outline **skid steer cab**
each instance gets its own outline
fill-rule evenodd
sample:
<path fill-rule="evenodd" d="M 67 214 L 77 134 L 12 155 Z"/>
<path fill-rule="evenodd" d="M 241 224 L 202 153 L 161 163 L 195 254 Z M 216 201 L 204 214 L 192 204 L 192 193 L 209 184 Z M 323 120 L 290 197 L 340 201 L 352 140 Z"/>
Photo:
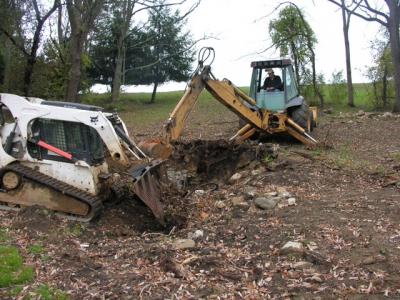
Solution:
<path fill-rule="evenodd" d="M 0 208 L 17 210 L 22 207 L 37 205 L 54 211 L 66 217 L 82 221 L 89 221 L 99 214 L 103 206 L 103 202 L 111 197 L 116 183 L 124 182 L 127 187 L 151 209 L 154 215 L 163 223 L 163 209 L 157 171 L 161 162 L 149 159 L 129 136 L 126 126 L 116 113 L 105 113 L 100 107 L 75 103 L 51 101 L 8 94 L 0 94 Z"/>
<path fill-rule="evenodd" d="M 249 96 L 255 100 L 257 107 L 276 113 L 284 112 L 296 123 L 309 132 L 316 126 L 317 118 L 317 111 L 316 107 L 309 107 L 304 98 L 300 95 L 295 76 L 293 66 L 290 59 L 279 59 L 275 60 L 255 61 L 250 64 L 253 69 L 252 73 Z"/>

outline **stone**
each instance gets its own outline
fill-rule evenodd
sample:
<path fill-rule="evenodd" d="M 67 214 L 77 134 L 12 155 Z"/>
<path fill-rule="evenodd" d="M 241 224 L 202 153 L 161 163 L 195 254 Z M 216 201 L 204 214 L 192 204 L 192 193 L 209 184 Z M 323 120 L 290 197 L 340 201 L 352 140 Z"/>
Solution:
<path fill-rule="evenodd" d="M 300 261 L 295 263 L 291 266 L 295 269 L 307 269 L 313 266 L 313 264 L 307 261 Z"/>
<path fill-rule="evenodd" d="M 242 178 L 242 174 L 240 173 L 236 173 L 232 175 L 229 180 L 229 183 L 233 184 L 235 183 Z"/>
<path fill-rule="evenodd" d="M 286 191 L 282 193 L 279 195 L 285 198 L 290 198 L 291 196 L 292 195 L 288 192 Z"/>
<path fill-rule="evenodd" d="M 218 200 L 220 201 L 216 201 L 215 204 L 216 207 L 221 209 L 226 207 L 225 203 L 223 202 L 225 201 Z"/>
<path fill-rule="evenodd" d="M 269 192 L 265 194 L 267 196 L 274 197 L 278 196 L 278 193 L 276 192 Z"/>
<path fill-rule="evenodd" d="M 188 238 L 193 240 L 197 240 L 203 238 L 204 234 L 204 231 L 202 230 L 196 230 L 195 232 L 191 233 L 188 234 Z"/>
<path fill-rule="evenodd" d="M 289 198 L 288 197 L 287 202 L 288 206 L 292 206 L 296 205 L 296 199 L 293 197 Z"/>
<path fill-rule="evenodd" d="M 382 116 L 382 117 L 387 118 L 393 117 L 393 113 L 389 112 L 385 112 Z"/>
<path fill-rule="evenodd" d="M 267 170 L 263 167 L 261 167 L 257 169 L 251 171 L 251 175 L 253 176 L 257 176 L 260 175 L 266 171 Z"/>
<path fill-rule="evenodd" d="M 356 115 L 356 116 L 360 117 L 365 115 L 365 112 L 363 110 L 359 110 Z"/>
<path fill-rule="evenodd" d="M 245 195 L 249 197 L 255 197 L 257 194 L 257 188 L 249 186 L 247 186 L 246 188 L 245 186 L 244 193 Z"/>
<path fill-rule="evenodd" d="M 316 283 L 321 283 L 324 281 L 321 279 L 322 278 L 316 275 L 314 275 L 311 277 L 306 279 L 306 281 Z"/>
<path fill-rule="evenodd" d="M 301 242 L 297 242 L 289 241 L 280 249 L 280 254 L 282 255 L 299 254 L 303 254 L 305 251 L 303 244 Z"/>
<path fill-rule="evenodd" d="M 278 194 L 282 195 L 283 193 L 287 193 L 287 192 L 286 188 L 282 187 L 277 187 L 277 190 Z"/>
<path fill-rule="evenodd" d="M 241 207 L 245 208 L 250 206 L 249 205 L 245 200 L 243 197 L 235 197 L 231 199 L 232 206 L 237 207 Z"/>
<path fill-rule="evenodd" d="M 191 239 L 179 239 L 172 243 L 173 248 L 177 250 L 186 249 L 194 248 L 195 246 L 195 241 Z"/>
<path fill-rule="evenodd" d="M 205 194 L 205 191 L 200 189 L 199 190 L 195 190 L 194 194 L 195 192 L 195 196 L 196 195 L 200 196 Z"/>
<path fill-rule="evenodd" d="M 326 114 L 332 114 L 333 113 L 333 109 L 331 108 L 326 108 L 328 109 L 324 109 L 323 112 Z"/>
<path fill-rule="evenodd" d="M 275 208 L 280 199 L 279 198 L 275 198 L 269 197 L 271 198 L 263 197 L 259 197 L 254 200 L 255 205 L 260 208 L 264 210 L 269 210 Z"/>
<path fill-rule="evenodd" d="M 369 265 L 377 263 L 386 261 L 386 257 L 382 255 L 378 254 L 380 255 L 376 255 L 370 256 L 364 259 L 362 262 L 363 265 Z"/>

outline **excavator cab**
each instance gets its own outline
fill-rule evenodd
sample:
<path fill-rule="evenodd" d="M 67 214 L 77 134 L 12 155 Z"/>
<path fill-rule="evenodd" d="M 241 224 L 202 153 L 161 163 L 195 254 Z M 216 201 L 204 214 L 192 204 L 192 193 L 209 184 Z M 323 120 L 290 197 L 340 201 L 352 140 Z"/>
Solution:
<path fill-rule="evenodd" d="M 277 60 L 253 61 L 250 66 L 253 68 L 249 96 L 255 100 L 257 108 L 267 110 L 273 113 L 283 113 L 285 114 L 301 127 L 309 132 L 316 126 L 317 118 L 317 107 L 309 107 L 303 96 L 300 95 L 292 63 L 290 59 L 279 59 Z M 266 76 L 268 76 L 265 71 L 267 69 L 275 69 L 280 76 L 282 81 L 282 84 L 279 90 L 269 91 L 263 89 L 263 84 Z"/>
<path fill-rule="evenodd" d="M 295 78 L 293 67 L 290 59 L 282 59 L 278 60 L 256 61 L 251 63 L 251 67 L 253 68 L 252 76 L 250 86 L 250 94 L 249 96 L 256 100 L 257 105 L 259 108 L 266 109 L 273 112 L 282 112 L 290 107 L 299 106 L 304 102 L 304 98 L 299 95 L 299 92 Z M 274 69 L 280 71 L 279 74 L 282 80 L 282 85 L 279 90 L 271 91 L 267 91 L 263 89 L 263 85 L 265 77 L 268 76 L 265 71 L 267 69 Z"/>

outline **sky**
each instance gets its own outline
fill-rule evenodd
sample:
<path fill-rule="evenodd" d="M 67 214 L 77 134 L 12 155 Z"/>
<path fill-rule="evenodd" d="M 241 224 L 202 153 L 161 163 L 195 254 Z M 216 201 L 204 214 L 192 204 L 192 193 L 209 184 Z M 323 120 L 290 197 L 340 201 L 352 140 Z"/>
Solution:
<path fill-rule="evenodd" d="M 213 73 L 218 79 L 229 78 L 236 86 L 248 86 L 250 82 L 251 70 L 250 65 L 251 61 L 278 58 L 280 53 L 276 51 L 261 52 L 271 45 L 268 29 L 269 22 L 277 17 L 277 12 L 273 13 L 275 8 L 283 1 L 275 0 L 202 0 L 201 5 L 189 16 L 187 27 L 192 33 L 194 40 L 200 39 L 205 36 L 214 36 L 197 44 L 197 50 L 204 46 L 214 47 L 216 57 L 211 69 Z M 306 18 L 314 31 L 318 40 L 316 48 L 316 63 L 317 71 L 325 74 L 325 78 L 328 83 L 333 72 L 342 70 L 345 77 L 345 55 L 341 13 L 336 6 L 325 0 L 293 0 L 294 3 L 304 10 Z M 372 58 L 370 48 L 370 41 L 374 40 L 379 29 L 377 23 L 363 21 L 353 15 L 350 26 L 350 41 L 353 76 L 353 82 L 365 82 L 365 69 L 371 62 Z M 186 87 L 186 83 L 167 83 L 159 87 L 157 91 L 182 90 Z M 123 87 L 126 92 L 147 92 L 152 90 L 152 86 Z"/>

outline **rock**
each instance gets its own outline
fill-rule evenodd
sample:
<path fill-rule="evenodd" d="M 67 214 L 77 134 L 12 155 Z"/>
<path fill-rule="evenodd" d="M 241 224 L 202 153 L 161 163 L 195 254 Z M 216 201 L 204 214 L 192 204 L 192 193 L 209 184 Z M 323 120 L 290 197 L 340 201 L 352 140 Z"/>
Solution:
<path fill-rule="evenodd" d="M 277 187 L 277 190 L 278 194 L 283 195 L 281 194 L 287 193 L 287 192 L 286 188 L 282 187 Z"/>
<path fill-rule="evenodd" d="M 257 169 L 251 171 L 251 175 L 253 176 L 257 176 L 265 172 L 266 170 L 265 168 L 261 167 Z"/>
<path fill-rule="evenodd" d="M 287 202 L 288 206 L 292 206 L 296 205 L 296 199 L 293 197 L 289 198 L 288 197 Z"/>
<path fill-rule="evenodd" d="M 269 192 L 265 194 L 267 196 L 274 197 L 278 196 L 278 193 L 276 192 Z"/>
<path fill-rule="evenodd" d="M 365 112 L 363 110 L 359 110 L 356 115 L 356 116 L 360 117 L 365 115 Z"/>
<path fill-rule="evenodd" d="M 216 207 L 221 209 L 226 207 L 225 203 L 223 201 L 219 200 L 220 201 L 216 201 L 215 204 Z"/>
<path fill-rule="evenodd" d="M 172 245 L 174 249 L 178 250 L 183 249 L 187 249 L 194 248 L 195 246 L 195 241 L 191 239 L 177 239 Z"/>
<path fill-rule="evenodd" d="M 265 210 L 269 210 L 274 208 L 277 204 L 279 202 L 280 198 L 276 198 L 270 197 L 271 198 L 263 197 L 259 197 L 254 200 L 255 205 L 260 208 Z"/>
<path fill-rule="evenodd" d="M 249 186 L 244 189 L 244 194 L 249 197 L 255 197 L 257 194 L 257 188 Z"/>
<path fill-rule="evenodd" d="M 239 196 L 240 197 L 233 197 L 231 200 L 232 205 L 235 206 L 240 206 L 247 205 L 248 207 L 248 204 L 243 197 Z"/>
<path fill-rule="evenodd" d="M 333 109 L 331 108 L 326 108 L 328 109 L 324 109 L 323 112 L 326 114 L 332 114 L 333 113 Z"/>
<path fill-rule="evenodd" d="M 315 251 L 307 250 L 308 251 L 304 251 L 303 256 L 306 260 L 314 264 L 321 265 L 330 265 L 330 261 L 323 255 L 320 253 Z"/>
<path fill-rule="evenodd" d="M 291 196 L 292 195 L 288 192 L 286 191 L 282 193 L 279 195 L 285 198 L 290 198 Z"/>
<path fill-rule="evenodd" d="M 237 181 L 241 179 L 242 178 L 242 174 L 240 173 L 236 173 L 232 175 L 228 181 L 232 184 L 237 183 Z"/>
<path fill-rule="evenodd" d="M 364 259 L 362 262 L 363 265 L 369 265 L 377 263 L 386 261 L 386 257 L 382 255 L 372 255 L 374 256 L 370 256 Z"/>
<path fill-rule="evenodd" d="M 299 254 L 303 254 L 305 250 L 303 245 L 301 242 L 297 242 L 289 241 L 280 249 L 280 254 L 282 255 Z"/>
<path fill-rule="evenodd" d="M 387 118 L 393 117 L 393 113 L 389 112 L 385 112 L 382 116 L 382 117 Z"/>
<path fill-rule="evenodd" d="M 199 190 L 195 190 L 194 194 L 195 192 L 195 196 L 196 195 L 200 196 L 205 194 L 205 191 L 200 189 Z"/>
<path fill-rule="evenodd" d="M 311 277 L 306 279 L 307 282 L 320 283 L 321 283 L 324 281 L 321 279 L 322 278 L 316 275 L 314 275 Z"/>
<path fill-rule="evenodd" d="M 195 232 L 191 233 L 188 234 L 188 238 L 193 240 L 197 240 L 203 238 L 204 234 L 204 231 L 202 230 L 196 230 Z"/>
<path fill-rule="evenodd" d="M 307 261 L 300 261 L 295 263 L 291 266 L 295 269 L 307 269 L 312 267 L 313 265 L 313 264 Z"/>

